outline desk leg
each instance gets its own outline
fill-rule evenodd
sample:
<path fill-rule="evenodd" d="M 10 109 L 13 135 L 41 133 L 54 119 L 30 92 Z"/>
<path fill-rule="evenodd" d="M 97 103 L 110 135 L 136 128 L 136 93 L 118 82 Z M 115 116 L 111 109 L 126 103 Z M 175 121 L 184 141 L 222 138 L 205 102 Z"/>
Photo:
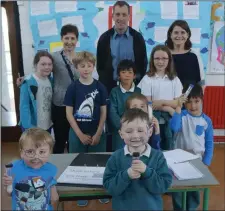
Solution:
<path fill-rule="evenodd" d="M 205 188 L 204 190 L 203 199 L 203 210 L 205 210 L 203 211 L 208 210 L 209 196 L 209 188 Z"/>
<path fill-rule="evenodd" d="M 182 192 L 182 210 L 186 211 L 184 210 L 186 210 L 186 202 L 187 196 L 187 192 L 183 191 L 185 192 Z"/>
<path fill-rule="evenodd" d="M 57 211 L 64 211 L 64 201 L 60 201 L 58 202 Z"/>

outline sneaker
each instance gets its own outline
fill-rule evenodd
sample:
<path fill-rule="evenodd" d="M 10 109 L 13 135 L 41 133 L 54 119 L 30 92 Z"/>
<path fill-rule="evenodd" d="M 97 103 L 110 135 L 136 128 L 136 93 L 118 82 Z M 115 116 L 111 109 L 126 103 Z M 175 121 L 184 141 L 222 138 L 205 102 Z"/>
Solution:
<path fill-rule="evenodd" d="M 110 202 L 110 200 L 108 199 L 99 199 L 99 202 L 103 204 L 106 204 Z"/>
<path fill-rule="evenodd" d="M 77 202 L 77 206 L 84 207 L 88 205 L 88 200 L 78 200 Z"/>

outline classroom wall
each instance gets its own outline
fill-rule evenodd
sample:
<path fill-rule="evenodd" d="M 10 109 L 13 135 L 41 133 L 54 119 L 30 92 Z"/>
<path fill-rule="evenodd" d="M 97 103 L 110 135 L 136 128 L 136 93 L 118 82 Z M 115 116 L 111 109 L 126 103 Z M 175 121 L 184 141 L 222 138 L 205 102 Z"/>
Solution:
<path fill-rule="evenodd" d="M 32 72 L 32 62 L 34 54 L 34 50 L 32 47 L 33 42 L 30 28 L 29 19 L 29 2 L 27 1 L 18 1 L 19 10 L 20 18 L 21 33 L 22 43 L 23 60 L 24 66 L 24 73 L 26 74 L 30 74 L 28 73 Z M 225 84 L 224 74 L 219 74 L 215 75 L 209 74 L 211 75 L 206 74 L 206 85 L 213 86 L 224 86 Z"/>
<path fill-rule="evenodd" d="M 30 28 L 29 19 L 29 2 L 27 1 L 18 1 L 17 3 L 19 8 L 19 12 L 20 18 L 19 16 L 20 21 L 21 33 L 22 45 L 23 61 L 24 69 L 24 73 L 27 74 L 31 73 L 33 69 L 32 64 L 33 59 L 34 55 L 34 49 L 32 46 L 33 43 L 32 36 Z M 206 85 L 211 86 L 223 86 L 225 85 L 225 81 L 224 76 L 223 74 L 211 75 L 213 74 L 206 74 Z M 214 135 L 224 135 L 224 130 L 216 130 Z"/>

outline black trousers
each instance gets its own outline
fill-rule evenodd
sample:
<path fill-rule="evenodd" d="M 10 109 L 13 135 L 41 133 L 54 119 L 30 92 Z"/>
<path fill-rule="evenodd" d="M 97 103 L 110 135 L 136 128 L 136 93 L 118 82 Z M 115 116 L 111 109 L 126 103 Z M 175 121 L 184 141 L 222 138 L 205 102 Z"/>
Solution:
<path fill-rule="evenodd" d="M 53 149 L 53 153 L 56 154 L 64 153 L 65 146 L 68 141 L 68 140 L 70 125 L 66 117 L 66 107 L 64 106 L 55 106 L 53 103 L 52 108 L 52 116 L 53 126 L 55 138 L 55 144 Z"/>

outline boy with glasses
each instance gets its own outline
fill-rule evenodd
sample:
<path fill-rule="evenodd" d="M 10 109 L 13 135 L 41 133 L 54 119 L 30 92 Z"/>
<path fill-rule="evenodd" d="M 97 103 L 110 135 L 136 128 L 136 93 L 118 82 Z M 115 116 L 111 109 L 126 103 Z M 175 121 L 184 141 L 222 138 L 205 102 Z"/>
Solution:
<path fill-rule="evenodd" d="M 16 161 L 12 162 L 12 168 L 3 175 L 3 184 L 5 187 L 12 186 L 11 191 L 9 187 L 7 190 L 8 194 L 12 196 L 12 210 L 52 210 L 51 202 L 58 201 L 58 196 L 57 191 L 55 186 L 56 184 L 55 175 L 56 177 L 57 170 L 56 166 L 48 162 L 49 157 L 53 148 L 53 140 L 50 134 L 46 131 L 42 129 L 36 128 L 32 128 L 25 131 L 22 135 L 19 141 L 21 159 Z"/>

